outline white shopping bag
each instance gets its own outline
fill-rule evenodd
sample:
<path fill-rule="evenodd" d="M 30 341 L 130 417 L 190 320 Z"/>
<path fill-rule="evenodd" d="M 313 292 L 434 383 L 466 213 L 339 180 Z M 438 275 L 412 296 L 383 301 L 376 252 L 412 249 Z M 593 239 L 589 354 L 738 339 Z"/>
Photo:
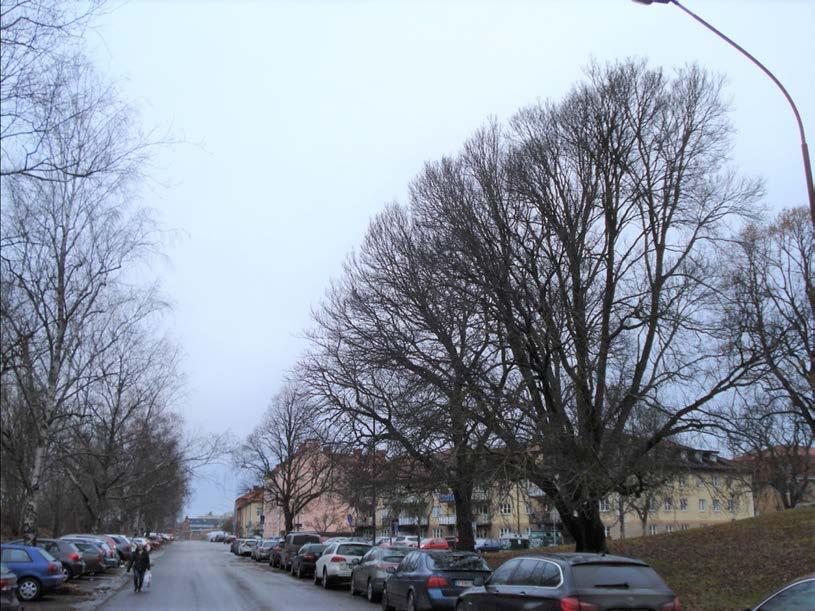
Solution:
<path fill-rule="evenodd" d="M 150 570 L 146 570 L 145 572 L 143 584 L 145 588 L 150 588 L 151 586 L 152 577 L 151 572 Z"/>

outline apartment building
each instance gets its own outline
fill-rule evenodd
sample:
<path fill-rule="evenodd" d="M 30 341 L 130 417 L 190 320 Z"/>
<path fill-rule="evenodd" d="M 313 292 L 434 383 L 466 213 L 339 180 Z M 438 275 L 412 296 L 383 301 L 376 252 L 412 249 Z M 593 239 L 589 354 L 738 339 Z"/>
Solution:
<path fill-rule="evenodd" d="M 677 461 L 671 475 L 661 487 L 639 498 L 621 499 L 613 495 L 600 501 L 601 518 L 610 538 L 622 538 L 673 532 L 736 520 L 754 516 L 750 474 L 733 462 L 719 457 L 716 451 L 677 449 Z M 496 538 L 518 536 L 553 541 L 560 540 L 553 533 L 563 534 L 558 514 L 538 487 L 528 482 L 498 482 L 485 489 L 476 490 L 473 497 L 473 519 L 476 537 Z M 449 537 L 456 535 L 456 516 L 453 496 L 448 490 L 424 494 L 409 494 L 402 491 L 391 498 L 383 497 L 377 504 L 376 534 L 384 536 L 397 532 L 422 536 Z M 371 535 L 372 519 L 364 515 L 355 522 L 360 535 Z"/>
<path fill-rule="evenodd" d="M 259 487 L 255 487 L 236 498 L 234 506 L 234 522 L 235 534 L 239 537 L 247 537 L 258 536 L 263 533 L 265 520 L 264 511 L 265 500 L 263 488 Z"/>

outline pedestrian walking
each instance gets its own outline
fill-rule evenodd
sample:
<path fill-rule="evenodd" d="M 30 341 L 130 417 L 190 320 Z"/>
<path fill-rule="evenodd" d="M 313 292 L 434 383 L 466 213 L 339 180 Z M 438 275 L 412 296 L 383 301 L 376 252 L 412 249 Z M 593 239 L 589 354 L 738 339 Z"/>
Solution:
<path fill-rule="evenodd" d="M 128 573 L 133 568 L 134 592 L 140 592 L 144 581 L 145 572 L 150 569 L 150 562 L 149 549 L 139 543 L 135 552 L 131 557 L 127 569 Z"/>

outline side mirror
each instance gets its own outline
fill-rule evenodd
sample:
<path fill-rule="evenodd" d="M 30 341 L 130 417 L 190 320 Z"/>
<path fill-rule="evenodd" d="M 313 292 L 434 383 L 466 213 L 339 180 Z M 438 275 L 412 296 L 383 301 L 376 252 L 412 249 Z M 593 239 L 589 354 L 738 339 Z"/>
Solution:
<path fill-rule="evenodd" d="M 388 567 L 386 570 L 387 573 L 391 574 L 395 574 L 397 570 L 396 567 Z"/>
<path fill-rule="evenodd" d="M 360 564 L 361 560 L 358 558 L 353 558 L 349 563 L 349 565 L 356 565 Z"/>

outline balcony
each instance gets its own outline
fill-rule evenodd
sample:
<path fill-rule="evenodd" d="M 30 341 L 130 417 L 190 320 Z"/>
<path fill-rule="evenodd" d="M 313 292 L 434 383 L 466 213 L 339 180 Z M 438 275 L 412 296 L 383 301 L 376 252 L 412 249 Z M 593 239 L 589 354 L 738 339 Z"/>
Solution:
<path fill-rule="evenodd" d="M 531 497 L 543 497 L 544 493 L 541 488 L 534 484 L 529 484 L 527 490 L 527 494 Z"/>
<path fill-rule="evenodd" d="M 428 521 L 426 516 L 400 516 L 398 520 L 400 526 L 416 526 L 421 524 L 426 525 Z"/>
<path fill-rule="evenodd" d="M 451 493 L 446 493 L 442 494 L 439 494 L 439 502 L 444 503 L 454 503 L 455 501 L 454 495 Z"/>
<path fill-rule="evenodd" d="M 456 515 L 448 515 L 444 516 L 439 516 L 437 519 L 439 525 L 456 525 L 456 521 L 457 519 Z"/>
<path fill-rule="evenodd" d="M 487 525 L 491 524 L 491 516 L 488 514 L 477 514 L 475 517 L 476 525 Z"/>

